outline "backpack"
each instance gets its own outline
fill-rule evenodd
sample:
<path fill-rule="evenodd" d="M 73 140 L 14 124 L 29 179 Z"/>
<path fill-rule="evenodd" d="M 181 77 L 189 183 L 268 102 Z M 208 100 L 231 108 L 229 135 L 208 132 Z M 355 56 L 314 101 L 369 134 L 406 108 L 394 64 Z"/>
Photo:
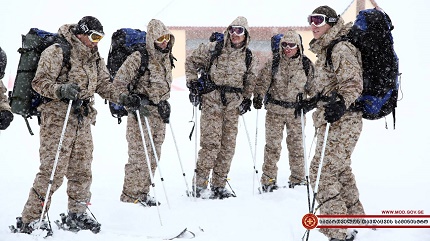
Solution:
<path fill-rule="evenodd" d="M 390 19 L 386 13 L 375 8 L 376 9 L 368 9 L 360 11 L 356 18 L 353 26 L 347 35 L 332 41 L 327 48 L 326 66 L 333 68 L 331 55 L 333 47 L 339 42 L 344 41 L 349 41 L 361 51 L 363 75 L 363 90 L 361 95 L 354 103 L 353 108 L 363 112 L 363 118 L 370 120 L 375 120 L 386 116 L 391 113 L 393 114 L 394 124 L 395 129 L 395 109 L 397 106 L 399 83 L 399 60 L 394 50 L 392 33 L 391 32 L 394 28 Z"/>
<path fill-rule="evenodd" d="M 111 76 L 111 80 L 112 82 L 117 72 L 123 63 L 127 58 L 131 54 L 136 51 L 140 51 L 142 58 L 141 65 L 137 74 L 134 79 L 137 81 L 141 76 L 143 76 L 147 68 L 149 59 L 147 50 L 146 49 L 146 32 L 138 29 L 125 28 L 121 28 L 114 32 L 111 39 L 111 44 L 108 56 L 107 67 Z M 123 106 L 109 101 L 109 108 L 112 116 L 118 119 L 118 124 L 122 123 L 121 122 L 121 117 L 129 115 L 127 111 Z"/>
<path fill-rule="evenodd" d="M 29 32 L 25 35 L 22 35 L 22 47 L 17 50 L 20 54 L 20 58 L 17 70 L 17 74 L 15 80 L 12 93 L 10 93 L 10 105 L 13 113 L 23 116 L 30 134 L 34 135 L 28 122 L 28 118 L 32 119 L 32 115 L 38 117 L 38 122 L 40 125 L 40 113 L 36 108 L 41 104 L 50 101 L 51 99 L 42 96 L 32 89 L 31 84 L 36 72 L 41 53 L 48 47 L 53 44 L 57 44 L 62 48 L 63 56 L 62 68 L 67 67 L 70 71 L 70 51 L 71 47 L 67 40 L 55 33 L 51 33 L 37 28 L 31 28 Z"/>
<path fill-rule="evenodd" d="M 213 32 L 208 40 L 211 42 L 216 42 L 215 48 L 211 53 L 210 61 L 208 67 L 199 70 L 200 74 L 200 78 L 198 79 L 197 86 L 199 94 L 205 94 L 210 92 L 216 89 L 220 89 L 222 91 L 221 96 L 222 101 L 224 105 L 226 105 L 225 92 L 242 92 L 243 89 L 226 86 L 217 86 L 210 78 L 210 69 L 214 62 L 221 54 L 224 44 L 224 34 L 219 32 Z M 252 51 L 248 48 L 246 48 L 245 62 L 247 70 L 243 77 L 244 86 L 247 79 L 247 73 L 249 69 L 252 62 Z"/>

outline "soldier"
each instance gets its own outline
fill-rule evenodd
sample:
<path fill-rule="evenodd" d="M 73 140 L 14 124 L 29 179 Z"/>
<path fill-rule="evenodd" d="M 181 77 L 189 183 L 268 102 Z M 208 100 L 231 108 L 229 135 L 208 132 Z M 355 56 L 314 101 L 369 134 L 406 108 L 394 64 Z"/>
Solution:
<path fill-rule="evenodd" d="M 136 115 L 130 115 L 127 119 L 127 128 L 126 137 L 128 144 L 128 151 L 129 155 L 128 162 L 125 166 L 125 172 L 123 188 L 120 198 L 121 202 L 133 203 L 137 202 L 145 206 L 155 206 L 157 201 L 149 195 L 151 183 L 150 176 L 143 145 L 139 124 L 144 128 L 146 147 L 150 161 L 151 169 L 153 175 L 157 167 L 157 163 L 153 151 L 148 133 L 151 132 L 156 151 L 156 156 L 160 159 L 162 145 L 165 139 L 166 125 L 170 120 L 170 105 L 168 101 L 171 91 L 173 62 L 172 49 L 175 42 L 174 36 L 164 24 L 159 20 L 153 19 L 148 23 L 146 39 L 146 48 L 148 55 L 148 62 L 147 69 L 142 77 L 136 80 L 135 79 L 141 65 L 142 57 L 140 52 L 136 51 L 127 57 L 115 76 L 114 82 L 124 86 L 128 86 L 131 94 L 141 100 L 141 103 L 148 109 L 140 112 L 140 114 L 148 116 L 149 131 L 143 118 L 142 123 L 138 123 Z"/>
<path fill-rule="evenodd" d="M 333 69 L 327 68 L 325 64 L 326 56 L 326 50 L 331 41 L 344 35 L 351 29 L 352 23 L 345 24 L 344 20 L 331 8 L 327 6 L 320 6 L 314 10 L 308 19 L 314 37 L 310 43 L 310 50 L 317 55 L 318 59 L 315 63 L 315 77 L 309 87 L 311 96 L 320 101 L 313 101 L 302 103 L 302 108 L 306 111 L 316 107 L 313 117 L 314 126 L 317 130 L 317 145 L 310 169 L 310 177 L 313 188 L 318 174 L 318 168 L 324 141 L 325 132 L 327 127 L 326 123 L 330 123 L 322 169 L 320 175 L 318 192 L 316 198 L 320 206 L 320 213 L 326 215 L 364 215 L 364 210 L 359 198 L 359 194 L 351 167 L 351 157 L 362 130 L 362 111 L 352 111 L 350 108 L 357 98 L 361 95 L 363 87 L 361 57 L 360 51 L 350 43 L 346 41 L 342 41 L 336 44 L 332 52 Z M 332 241 L 345 241 L 347 229 L 331 228 L 333 229 L 319 229 Z"/>
<path fill-rule="evenodd" d="M 227 28 L 224 32 L 224 39 L 221 45 L 217 45 L 217 41 L 199 45 L 186 60 L 186 78 L 191 94 L 199 92 L 198 85 L 198 72 L 202 69 L 209 70 L 208 75 L 207 86 L 212 86 L 212 90 L 202 90 L 206 93 L 201 96 L 201 117 L 200 121 L 201 137 L 195 175 L 196 181 L 196 196 L 199 198 L 208 185 L 210 173 L 212 169 L 212 180 L 210 197 L 222 199 L 235 196 L 225 188 L 227 177 L 235 151 L 239 115 L 246 113 L 250 108 L 252 103 L 250 99 L 254 88 L 256 76 L 255 68 L 256 64 L 253 58 L 248 67 L 247 61 L 250 57 L 249 45 L 250 37 L 247 19 L 243 17 L 237 17 Z M 218 57 L 212 60 L 213 51 L 220 51 Z M 198 105 L 199 98 L 190 98 L 194 105 Z"/>
<path fill-rule="evenodd" d="M 87 205 L 91 198 L 90 188 L 92 181 L 91 165 L 93 157 L 93 143 L 90 125 L 95 124 L 96 112 L 94 105 L 94 93 L 98 93 L 103 98 L 125 105 L 133 104 L 131 96 L 121 93 L 110 81 L 110 76 L 105 64 L 98 51 L 98 42 L 104 37 L 103 26 L 97 18 L 90 16 L 85 16 L 76 24 L 66 24 L 60 27 L 58 33 L 71 45 L 70 52 L 70 69 L 62 65 L 63 58 L 62 48 L 58 45 L 54 44 L 44 50 L 41 55 L 36 74 L 32 82 L 33 89 L 50 100 L 40 105 L 38 109 L 41 113 L 40 134 L 40 166 L 22 213 L 22 217 L 17 218 L 18 232 L 31 234 L 37 228 L 49 230 L 48 224 L 44 219 L 39 223 L 43 208 L 46 204 L 46 213 L 50 205 L 50 197 L 62 185 L 64 176 L 67 178 L 68 212 L 66 223 L 69 228 L 75 230 L 88 229 L 96 233 L 100 231 L 100 224 L 86 213 Z M 68 104 L 72 100 L 72 107 L 65 132 L 52 183 L 50 179 L 56 158 L 57 148 L 65 120 Z M 48 200 L 44 200 L 49 184 L 51 184 Z"/>
<path fill-rule="evenodd" d="M 262 188 L 264 192 L 270 192 L 277 189 L 277 162 L 279 161 L 281 152 L 284 127 L 287 129 L 287 144 L 290 168 L 289 187 L 292 188 L 297 185 L 305 185 L 305 171 L 302 140 L 302 134 L 301 119 L 294 116 L 296 99 L 298 94 L 307 94 L 305 88 L 307 81 L 313 77 L 313 66 L 311 62 L 307 57 L 303 55 L 303 49 L 301 37 L 298 33 L 293 30 L 288 30 L 280 40 L 280 44 L 279 53 L 273 54 L 279 54 L 277 72 L 272 74 L 272 65 L 273 59 L 268 60 L 259 74 L 258 79 L 254 93 L 253 104 L 255 109 L 261 109 L 263 104 L 263 97 L 266 96 L 266 101 L 265 106 L 267 110 L 265 127 L 266 131 L 265 137 L 266 143 L 264 153 L 263 173 L 261 179 Z"/>

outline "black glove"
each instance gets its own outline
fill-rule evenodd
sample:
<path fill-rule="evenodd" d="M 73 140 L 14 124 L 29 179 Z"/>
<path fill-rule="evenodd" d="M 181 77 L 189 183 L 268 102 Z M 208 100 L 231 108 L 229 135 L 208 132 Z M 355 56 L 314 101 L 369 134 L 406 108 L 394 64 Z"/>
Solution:
<path fill-rule="evenodd" d="M 120 95 L 119 100 L 119 104 L 125 107 L 127 107 L 133 110 L 136 110 L 140 108 L 141 104 L 141 98 L 136 94 L 124 94 L 124 93 Z"/>
<path fill-rule="evenodd" d="M 242 102 L 239 107 L 239 111 L 240 115 L 242 115 L 246 113 L 247 111 L 251 111 L 251 106 L 252 102 L 249 98 L 245 98 Z"/>
<path fill-rule="evenodd" d="M 192 93 L 196 93 L 194 94 L 198 93 L 198 81 L 196 80 L 192 81 L 187 82 L 186 86 L 187 86 L 191 94 Z"/>
<path fill-rule="evenodd" d="M 303 99 L 303 93 L 299 93 L 297 96 L 296 101 L 296 105 L 294 113 L 295 117 L 301 116 L 301 110 L 303 110 L 303 114 L 305 114 L 313 109 L 317 107 L 317 104 L 321 97 L 321 94 L 319 93 L 314 96 L 314 97 L 307 99 Z"/>
<path fill-rule="evenodd" d="M 11 112 L 7 110 L 3 110 L 1 111 L 0 112 L 0 130 L 5 130 L 10 124 L 13 120 L 14 116 L 13 116 L 12 112 Z"/>
<path fill-rule="evenodd" d="M 198 94 L 197 94 L 190 92 L 189 97 L 189 99 L 193 106 L 197 107 L 201 102 L 201 96 Z"/>
<path fill-rule="evenodd" d="M 345 114 L 346 110 L 344 99 L 341 95 L 336 95 L 338 96 L 340 100 L 334 101 L 330 101 L 326 104 L 324 105 L 325 111 L 324 115 L 325 119 L 328 123 L 332 123 L 337 121 Z"/>
<path fill-rule="evenodd" d="M 63 99 L 76 100 L 78 99 L 78 95 L 80 91 L 80 87 L 75 83 L 65 83 L 67 84 L 62 84 L 57 88 L 56 93 L 56 94 L 59 99 Z"/>
<path fill-rule="evenodd" d="M 167 100 L 163 100 L 158 103 L 158 111 L 160 115 L 160 116 L 163 120 L 164 123 L 169 123 L 169 121 L 171 109 L 169 102 Z"/>
<path fill-rule="evenodd" d="M 254 95 L 253 101 L 253 105 L 255 109 L 261 109 L 263 105 L 263 100 L 261 96 L 259 95 L 255 96 Z"/>

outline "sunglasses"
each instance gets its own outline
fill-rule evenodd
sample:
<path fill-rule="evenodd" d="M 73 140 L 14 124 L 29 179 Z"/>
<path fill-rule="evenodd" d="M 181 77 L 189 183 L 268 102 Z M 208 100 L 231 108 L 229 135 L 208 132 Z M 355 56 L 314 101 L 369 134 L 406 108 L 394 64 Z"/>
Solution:
<path fill-rule="evenodd" d="M 94 43 L 98 43 L 104 36 L 104 34 L 98 32 L 93 30 L 92 29 L 89 33 L 88 37 L 90 41 Z"/>
<path fill-rule="evenodd" d="M 166 41 L 167 42 L 171 41 L 170 40 L 170 34 L 165 34 L 167 35 L 163 35 L 155 40 L 155 44 L 156 43 L 160 44 Z"/>
<path fill-rule="evenodd" d="M 281 43 L 282 48 L 287 49 L 287 48 L 289 49 L 293 49 L 297 48 L 298 45 L 294 43 L 281 42 L 283 43 Z"/>
<path fill-rule="evenodd" d="M 229 29 L 228 28 L 230 34 L 234 34 L 238 36 L 241 36 L 245 34 L 245 28 L 241 26 L 230 26 Z"/>

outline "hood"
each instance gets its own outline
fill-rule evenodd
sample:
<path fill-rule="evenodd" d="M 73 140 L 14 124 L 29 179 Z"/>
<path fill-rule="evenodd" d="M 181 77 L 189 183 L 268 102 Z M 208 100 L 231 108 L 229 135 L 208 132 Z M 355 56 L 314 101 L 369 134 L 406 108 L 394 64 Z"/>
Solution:
<path fill-rule="evenodd" d="M 245 28 L 245 32 L 246 38 L 245 40 L 246 42 L 244 46 L 245 50 L 249 45 L 250 40 L 249 27 L 248 22 L 246 18 L 242 16 L 239 16 L 226 28 L 224 32 L 224 36 L 226 36 L 224 39 L 224 47 L 229 46 L 230 46 L 231 43 L 230 38 L 230 34 L 228 30 L 230 26 L 242 26 Z"/>
<path fill-rule="evenodd" d="M 158 38 L 163 35 L 170 34 L 170 40 L 167 48 L 171 51 L 175 42 L 175 38 L 173 34 L 170 31 L 161 21 L 156 19 L 152 19 L 148 24 L 147 29 L 146 43 L 147 49 L 150 53 L 155 51 L 155 45 L 154 41 Z"/>
<path fill-rule="evenodd" d="M 280 41 L 280 43 L 285 42 L 290 43 L 294 43 L 298 45 L 300 55 L 303 55 L 303 50 L 302 39 L 301 37 L 296 31 L 292 30 L 288 30 L 283 36 Z M 282 56 L 282 49 L 280 46 L 279 50 L 278 50 L 280 55 Z"/>

